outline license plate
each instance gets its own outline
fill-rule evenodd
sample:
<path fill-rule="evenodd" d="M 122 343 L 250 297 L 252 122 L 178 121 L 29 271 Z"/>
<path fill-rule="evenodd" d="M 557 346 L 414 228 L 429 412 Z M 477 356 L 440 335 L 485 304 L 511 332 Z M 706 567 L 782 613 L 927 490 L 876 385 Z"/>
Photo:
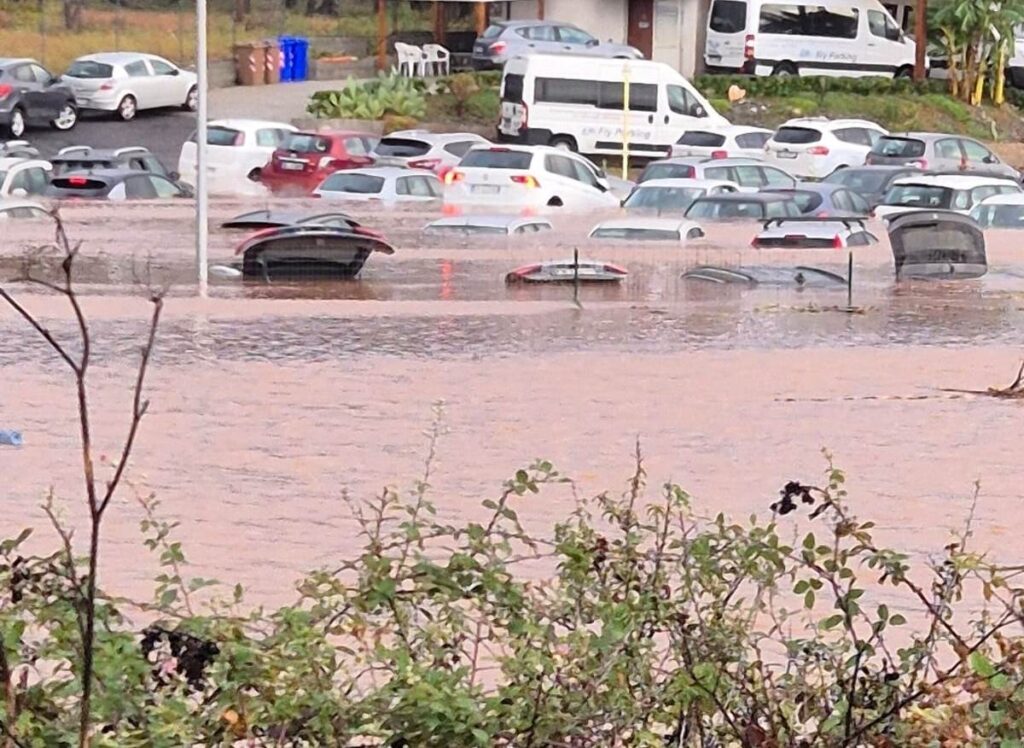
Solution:
<path fill-rule="evenodd" d="M 289 162 L 281 162 L 281 168 L 285 170 L 294 171 L 301 171 L 305 165 L 301 163 Z"/>
<path fill-rule="evenodd" d="M 794 152 L 785 151 L 781 151 L 776 154 L 780 158 L 791 159 L 795 159 L 798 155 Z"/>
<path fill-rule="evenodd" d="M 499 186 L 489 185 L 472 185 L 472 192 L 475 194 L 498 194 L 500 190 Z"/>
<path fill-rule="evenodd" d="M 577 270 L 571 267 L 553 268 L 550 272 L 553 277 L 570 277 L 579 276 L 579 277 L 595 275 L 596 271 L 594 268 L 581 266 Z"/>

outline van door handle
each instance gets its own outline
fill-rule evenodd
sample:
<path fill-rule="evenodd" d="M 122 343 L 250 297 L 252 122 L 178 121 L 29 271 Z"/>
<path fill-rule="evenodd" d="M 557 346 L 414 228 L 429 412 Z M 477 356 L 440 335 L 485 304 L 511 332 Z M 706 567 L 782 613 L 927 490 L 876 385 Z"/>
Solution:
<path fill-rule="evenodd" d="M 669 124 L 670 120 L 670 116 L 666 115 L 664 117 L 664 124 Z"/>
<path fill-rule="evenodd" d="M 654 115 L 652 114 L 648 116 L 648 122 L 649 124 L 653 124 L 654 120 Z"/>

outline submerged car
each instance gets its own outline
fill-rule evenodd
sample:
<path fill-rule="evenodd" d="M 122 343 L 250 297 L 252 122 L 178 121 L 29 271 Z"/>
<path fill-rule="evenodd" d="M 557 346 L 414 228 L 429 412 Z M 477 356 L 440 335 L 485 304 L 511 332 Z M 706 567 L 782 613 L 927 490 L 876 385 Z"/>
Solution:
<path fill-rule="evenodd" d="M 843 186 L 858 194 L 867 201 L 872 208 L 881 203 L 889 188 L 895 180 L 907 177 L 912 177 L 921 173 L 917 167 L 881 165 L 870 165 L 859 167 L 852 167 L 834 172 L 825 178 L 822 183 L 829 183 Z"/>
<path fill-rule="evenodd" d="M 358 275 L 369 256 L 375 252 L 394 254 L 394 248 L 378 233 L 363 227 L 345 228 L 331 226 L 303 225 L 268 229 L 256 233 L 237 248 L 236 255 L 242 255 L 242 276 L 250 278 L 258 278 L 268 281 L 279 279 L 353 278 Z"/>
<path fill-rule="evenodd" d="M 792 199 L 782 195 L 761 193 L 757 194 L 738 194 L 711 196 L 700 198 L 694 202 L 684 215 L 689 219 L 708 221 L 762 220 L 770 218 L 796 217 L 801 215 L 800 210 Z"/>
<path fill-rule="evenodd" d="M 446 133 L 434 133 L 424 130 L 407 130 L 393 132 L 383 137 L 375 146 L 371 154 L 376 166 L 400 166 L 408 168 L 429 170 L 442 175 L 445 170 L 458 164 L 469 149 L 475 146 L 490 145 L 489 141 L 477 134 L 464 132 Z"/>
<path fill-rule="evenodd" d="M 0 142 L 0 158 L 13 158 L 36 159 L 40 158 L 40 153 L 38 149 L 25 140 L 10 140 L 5 142 Z"/>
<path fill-rule="evenodd" d="M 745 267 L 699 266 L 682 273 L 682 280 L 716 284 L 730 284 L 748 286 L 768 285 L 773 286 L 794 286 L 800 289 L 810 287 L 835 287 L 847 285 L 847 279 L 841 275 L 824 269 L 806 266 L 784 267 L 777 266 L 763 267 Z"/>
<path fill-rule="evenodd" d="M 710 159 L 692 156 L 657 160 L 648 164 L 640 175 L 638 182 L 643 183 L 653 179 L 676 178 L 704 179 L 731 182 L 743 190 L 752 192 L 767 188 L 794 188 L 797 180 L 783 168 L 765 164 L 756 159 L 736 157 Z"/>
<path fill-rule="evenodd" d="M 289 135 L 297 130 L 293 125 L 278 122 L 246 119 L 226 119 L 210 121 L 207 131 L 206 166 L 208 187 L 212 193 L 227 194 L 252 193 L 265 194 L 266 189 L 254 183 L 262 168 L 267 164 L 274 152 Z M 194 186 L 196 182 L 196 135 L 194 131 L 181 147 L 178 163 L 178 171 L 183 182 Z"/>
<path fill-rule="evenodd" d="M 730 182 L 715 180 L 685 179 L 652 179 L 636 186 L 632 192 L 623 202 L 623 207 L 629 212 L 662 214 L 667 213 L 682 216 L 689 207 L 696 199 L 709 195 L 731 194 L 738 191 L 737 186 Z"/>
<path fill-rule="evenodd" d="M 547 220 L 542 218 L 501 215 L 469 215 L 471 216 L 447 217 L 436 220 L 426 226 L 423 231 L 432 234 L 493 235 L 504 235 L 508 236 L 532 234 L 551 230 L 553 225 Z"/>
<path fill-rule="evenodd" d="M 918 210 L 931 211 L 952 211 L 967 215 L 976 204 L 994 195 L 1021 193 L 1021 187 L 1015 181 L 1003 178 L 953 175 L 922 175 L 897 180 L 893 183 L 881 204 L 876 207 L 874 212 L 877 217 L 887 218 L 897 214 Z"/>
<path fill-rule="evenodd" d="M 353 228 L 360 225 L 358 221 L 347 214 L 339 212 L 323 212 L 305 213 L 294 211 L 258 210 L 241 214 L 221 224 L 222 228 L 233 229 L 262 229 L 301 225 L 321 225 L 345 228 Z"/>
<path fill-rule="evenodd" d="M 852 218 L 817 218 L 804 216 L 799 218 L 771 219 L 765 222 L 763 230 L 756 235 L 750 244 L 755 248 L 828 248 L 839 249 L 857 246 L 867 246 L 878 242 L 877 238 L 865 229 L 864 219 Z"/>
<path fill-rule="evenodd" d="M 780 189 L 764 190 L 765 193 L 778 194 L 791 198 L 804 215 L 821 217 L 834 216 L 864 216 L 870 212 L 871 206 L 862 196 L 843 186 L 824 182 L 799 182 L 794 189 Z"/>
<path fill-rule="evenodd" d="M 169 171 L 157 157 L 146 148 L 140 146 L 124 147 L 116 149 L 99 149 L 88 146 L 71 146 L 62 148 L 51 160 L 55 176 L 74 171 L 84 171 L 98 169 L 115 169 L 120 168 L 163 175 L 175 181 L 178 176 L 175 172 Z"/>
<path fill-rule="evenodd" d="M 562 261 L 553 261 L 522 266 L 506 274 L 506 283 L 602 283 L 619 282 L 629 274 L 627 270 L 615 264 L 596 261 L 571 259 Z"/>
<path fill-rule="evenodd" d="M 971 218 L 952 211 L 916 211 L 895 216 L 889 221 L 888 230 L 897 279 L 914 278 L 941 280 L 972 279 L 980 277 L 987 272 L 987 260 L 984 235 L 977 223 Z"/>
<path fill-rule="evenodd" d="M 889 134 L 879 139 L 868 154 L 865 163 L 871 165 L 910 165 L 923 169 L 938 171 L 970 171 L 1019 180 L 1021 175 L 1015 168 L 1002 162 L 988 147 L 976 140 L 964 136 L 939 133 L 908 132 Z"/>
<path fill-rule="evenodd" d="M 268 163 L 260 170 L 259 181 L 269 188 L 272 193 L 280 195 L 308 195 L 331 175 L 339 171 L 367 167 L 375 160 L 369 155 L 376 143 L 376 137 L 366 133 L 349 131 L 345 132 L 298 132 L 288 134 L 279 148 L 274 151 Z"/>
<path fill-rule="evenodd" d="M 98 169 L 92 171 L 67 173 L 53 178 L 44 193 L 46 197 L 61 199 L 101 199 L 115 201 L 141 199 L 164 199 L 193 197 L 190 189 L 169 179 L 165 176 L 126 169 Z"/>
<path fill-rule="evenodd" d="M 684 243 L 689 240 L 702 238 L 706 235 L 701 227 L 692 221 L 676 218 L 662 218 L 630 217 L 628 218 L 610 219 L 597 224 L 589 234 L 589 238 L 605 240 L 624 240 L 637 242 L 660 241 Z"/>
<path fill-rule="evenodd" d="M 34 195 L 40 195 L 45 194 L 52 170 L 52 165 L 48 162 L 40 159 L 12 158 L 0 158 L 0 197 L 24 197 Z"/>
<path fill-rule="evenodd" d="M 973 208 L 970 215 L 983 229 L 991 228 L 1000 229 L 1024 229 L 1024 194 L 1006 194 L 987 198 Z"/>
<path fill-rule="evenodd" d="M 34 201 L 17 198 L 0 198 L 0 222 L 19 219 L 30 219 L 53 218 L 52 214 L 42 205 Z"/>
<path fill-rule="evenodd" d="M 339 171 L 329 176 L 314 190 L 313 194 L 323 199 L 354 201 L 380 201 L 388 203 L 401 203 L 405 202 L 420 203 L 440 200 L 442 196 L 442 184 L 434 173 L 428 171 L 404 169 L 397 167 L 375 167 L 371 168 Z"/>

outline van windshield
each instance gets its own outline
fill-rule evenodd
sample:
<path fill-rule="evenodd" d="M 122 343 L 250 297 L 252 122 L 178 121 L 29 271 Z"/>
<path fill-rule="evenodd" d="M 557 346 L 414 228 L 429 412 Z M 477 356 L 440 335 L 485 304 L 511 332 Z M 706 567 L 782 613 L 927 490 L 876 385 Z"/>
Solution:
<path fill-rule="evenodd" d="M 747 3 L 743 0 L 715 0 L 711 10 L 709 25 L 711 30 L 720 33 L 738 33 L 744 31 L 746 24 Z"/>

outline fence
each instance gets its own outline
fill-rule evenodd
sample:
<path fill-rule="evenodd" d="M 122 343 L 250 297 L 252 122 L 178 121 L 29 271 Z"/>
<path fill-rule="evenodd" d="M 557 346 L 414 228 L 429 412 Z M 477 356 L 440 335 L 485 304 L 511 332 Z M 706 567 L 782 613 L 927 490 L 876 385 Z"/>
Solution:
<path fill-rule="evenodd" d="M 99 51 L 143 51 L 160 55 L 186 66 L 195 58 L 195 0 L 0 0 L 0 56 L 32 56 L 54 72 L 62 72 L 75 57 Z M 376 0 L 209 0 L 208 47 L 211 60 L 230 59 L 233 46 L 237 43 L 285 35 L 309 37 L 313 55 L 373 55 L 377 31 Z M 431 3 L 405 0 L 388 0 L 389 27 L 393 34 L 425 32 L 432 28 Z M 453 30 L 472 28 L 471 3 L 452 3 L 448 11 L 448 27 Z"/>

